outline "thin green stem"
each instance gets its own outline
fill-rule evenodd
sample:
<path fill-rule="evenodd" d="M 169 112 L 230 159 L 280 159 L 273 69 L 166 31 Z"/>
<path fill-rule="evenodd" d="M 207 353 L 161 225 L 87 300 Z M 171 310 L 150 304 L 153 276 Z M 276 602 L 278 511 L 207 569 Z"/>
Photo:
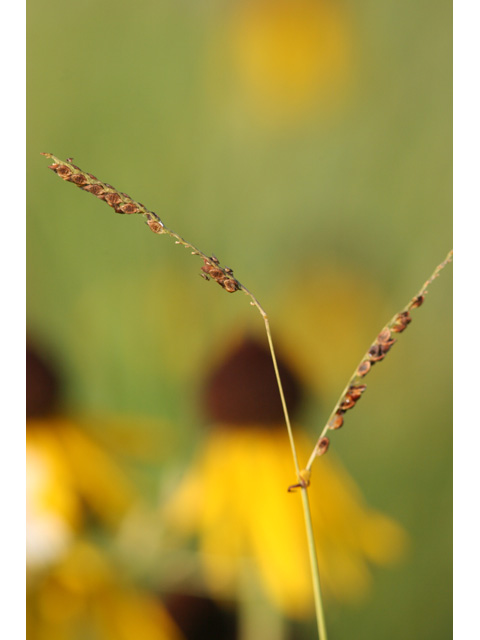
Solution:
<path fill-rule="evenodd" d="M 302 486 L 301 490 L 308 544 L 313 583 L 315 609 L 319 639 L 322 640 L 327 640 L 327 634 L 323 606 L 320 581 L 320 577 L 318 567 L 318 561 L 312 523 L 308 494 L 308 489 Z"/>
<path fill-rule="evenodd" d="M 323 605 L 320 582 L 319 568 L 312 522 L 307 488 L 308 484 L 302 475 L 299 464 L 294 439 L 293 433 L 278 366 L 273 343 L 268 316 L 253 295 L 241 285 L 240 288 L 248 295 L 252 298 L 251 304 L 257 307 L 263 318 L 272 360 L 283 409 L 285 421 L 289 438 L 297 476 L 300 485 L 305 524 L 306 529 L 313 586 L 315 608 L 319 640 L 327 640 L 327 635 Z"/>
<path fill-rule="evenodd" d="M 290 420 L 274 349 L 268 318 L 264 311 L 259 306 L 259 309 L 263 317 L 277 382 L 282 403 L 283 410 L 288 433 L 297 476 L 299 480 L 302 498 L 302 502 L 308 545 L 314 595 L 314 600 L 319 640 L 327 640 L 327 636 L 321 590 L 320 581 L 319 568 L 312 522 L 307 488 L 308 484 L 305 480 L 300 469 Z"/>
<path fill-rule="evenodd" d="M 272 360 L 283 409 L 285 421 L 289 438 L 297 476 L 298 478 L 300 473 L 300 468 L 294 440 L 293 432 L 290 420 L 280 375 L 277 362 L 270 329 L 268 318 L 265 313 L 263 317 Z"/>

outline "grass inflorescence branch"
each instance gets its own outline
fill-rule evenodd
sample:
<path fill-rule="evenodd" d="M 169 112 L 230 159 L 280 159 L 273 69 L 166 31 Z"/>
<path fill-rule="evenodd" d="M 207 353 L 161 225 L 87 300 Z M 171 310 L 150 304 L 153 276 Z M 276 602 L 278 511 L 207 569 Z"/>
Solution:
<path fill-rule="evenodd" d="M 72 158 L 63 161 L 48 153 L 41 154 L 54 161 L 49 167 L 64 180 L 72 183 L 103 201 L 120 214 L 139 214 L 144 217 L 148 226 L 154 233 L 167 235 L 173 238 L 177 244 L 181 245 L 191 250 L 192 254 L 202 257 L 204 261 L 201 275 L 207 280 L 211 278 L 223 287 L 226 291 L 231 292 L 242 290 L 252 298 L 252 302 L 263 312 L 250 292 L 234 278 L 232 270 L 227 267 L 222 267 L 215 256 L 208 256 L 188 242 L 172 230 L 168 229 L 157 214 L 127 194 L 119 191 L 111 185 L 101 181 L 93 175 L 84 171 L 72 163 Z"/>
<path fill-rule="evenodd" d="M 166 235 L 174 239 L 175 243 L 189 249 L 193 255 L 199 256 L 204 260 L 200 275 L 207 280 L 211 279 L 218 283 L 223 289 L 230 293 L 242 290 L 250 299 L 250 303 L 258 309 L 264 321 L 267 337 L 279 390 L 297 476 L 299 478 L 300 470 L 290 420 L 279 373 L 267 314 L 254 295 L 242 284 L 235 278 L 232 269 L 221 265 L 217 257 L 213 255 L 209 256 L 167 227 L 157 214 L 127 194 L 119 191 L 111 185 L 101 181 L 93 175 L 81 169 L 72 163 L 72 157 L 64 161 L 49 153 L 41 153 L 54 162 L 48 167 L 64 180 L 72 183 L 102 200 L 120 214 L 137 214 L 142 215 L 151 231 L 159 235 Z"/>
<path fill-rule="evenodd" d="M 450 251 L 443 262 L 438 265 L 430 277 L 416 294 L 401 311 L 396 314 L 383 328 L 362 358 L 359 364 L 353 373 L 330 415 L 313 451 L 306 467 L 303 472 L 309 474 L 314 461 L 319 456 L 323 455 L 328 448 L 329 440 L 326 434 L 331 430 L 336 430 L 343 426 L 346 412 L 354 408 L 366 389 L 366 384 L 362 381 L 376 363 L 382 361 L 393 346 L 397 341 L 397 336 L 403 332 L 412 321 L 411 312 L 421 306 L 428 292 L 428 288 L 432 281 L 436 279 L 445 266 L 453 260 L 453 251 Z"/>

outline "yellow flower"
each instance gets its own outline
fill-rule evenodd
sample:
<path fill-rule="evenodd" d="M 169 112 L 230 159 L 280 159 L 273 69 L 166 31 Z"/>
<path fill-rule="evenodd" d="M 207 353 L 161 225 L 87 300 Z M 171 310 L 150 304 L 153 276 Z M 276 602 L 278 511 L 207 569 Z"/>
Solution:
<path fill-rule="evenodd" d="M 117 532 L 120 525 L 137 500 L 137 495 L 125 476 L 110 457 L 76 421 L 55 414 L 57 382 L 51 370 L 29 349 L 27 360 L 26 507 L 27 533 L 27 620 L 29 640 L 74 640 L 85 637 L 106 640 L 182 640 L 182 635 L 156 596 L 129 583 L 106 552 L 87 540 L 94 521 L 96 536 L 106 531 L 111 535 Z"/>
<path fill-rule="evenodd" d="M 287 437 L 281 432 L 259 426 L 254 428 L 218 429 L 213 431 L 199 460 L 189 472 L 168 506 L 165 515 L 181 534 L 198 536 L 201 555 L 209 588 L 218 596 L 234 595 L 243 557 L 253 557 L 266 592 L 284 613 L 294 618 L 309 616 L 313 606 L 311 580 L 302 509 L 298 496 L 287 494 L 286 487 L 294 480 L 292 458 Z M 367 507 L 353 481 L 330 453 L 315 470 L 310 494 L 321 579 L 325 592 L 342 601 L 351 601 L 361 598 L 370 584 L 369 563 L 388 564 L 399 559 L 405 548 L 406 536 L 402 528 L 391 519 Z M 313 449 L 312 445 L 297 427 L 295 434 L 298 454 L 306 460 Z"/>
<path fill-rule="evenodd" d="M 106 640 L 182 640 L 183 637 L 158 599 L 153 595 L 126 583 L 106 558 L 105 554 L 91 544 L 78 539 L 71 547 L 61 562 L 44 577 L 33 592 L 28 593 L 27 604 L 28 636 L 30 640 L 71 640 L 81 637 L 89 637 Z"/>
<path fill-rule="evenodd" d="M 233 61 L 233 68 L 245 96 L 271 119 L 302 115 L 315 105 L 325 106 L 337 101 L 349 72 L 351 37 L 347 19 L 338 2 L 327 0 L 246 0 L 238 3 L 232 16 L 229 34 Z"/>
<path fill-rule="evenodd" d="M 32 419 L 27 422 L 26 449 L 27 491 L 27 563 L 31 568 L 48 563 L 60 557 L 80 527 L 85 516 L 85 504 L 107 526 L 117 525 L 133 500 L 134 492 L 123 474 L 97 444 L 92 440 L 70 419 L 59 417 L 50 417 L 42 419 Z"/>
<path fill-rule="evenodd" d="M 252 557 L 266 594 L 285 614 L 293 618 L 303 618 L 311 614 L 313 605 L 311 579 L 302 509 L 299 496 L 287 492 L 287 487 L 295 481 L 292 456 L 284 425 L 279 418 L 277 404 L 269 404 L 270 413 L 264 412 L 261 424 L 253 420 L 264 397 L 268 398 L 272 380 L 260 364 L 263 356 L 266 364 L 269 355 L 248 341 L 232 352 L 227 361 L 210 380 L 207 388 L 206 401 L 211 417 L 218 418 L 201 454 L 172 497 L 164 512 L 168 523 L 183 536 L 197 536 L 208 588 L 217 596 L 234 596 L 244 560 Z M 310 496 L 321 578 L 325 592 L 341 601 L 350 601 L 362 598 L 371 580 L 368 563 L 387 564 L 400 558 L 406 546 L 406 535 L 401 527 L 392 520 L 367 506 L 353 481 L 330 453 L 314 468 Z M 307 460 L 314 446 L 298 425 L 294 431 L 299 460 Z M 250 393 L 258 384 L 258 377 L 263 381 L 256 396 Z M 241 376 L 249 370 L 252 374 L 246 379 Z M 242 414 L 243 423 L 234 420 Z M 229 410 L 232 417 L 227 421 Z"/>

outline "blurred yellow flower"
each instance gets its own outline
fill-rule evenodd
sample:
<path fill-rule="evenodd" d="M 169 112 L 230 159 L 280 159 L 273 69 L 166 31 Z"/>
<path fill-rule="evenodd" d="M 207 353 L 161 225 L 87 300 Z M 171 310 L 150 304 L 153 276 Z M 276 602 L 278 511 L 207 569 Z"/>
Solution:
<path fill-rule="evenodd" d="M 41 578 L 34 591 L 27 592 L 27 619 L 29 640 L 73 640 L 86 637 L 100 640 L 182 640 L 183 637 L 158 599 L 153 595 L 126 583 L 110 563 L 104 553 L 91 544 L 78 539 L 69 549 L 62 562 Z"/>
<path fill-rule="evenodd" d="M 302 115 L 314 105 L 326 106 L 337 101 L 348 76 L 351 64 L 351 35 L 347 19 L 340 2 L 331 0 L 246 0 L 237 3 L 232 15 L 229 33 L 233 60 L 233 69 L 237 76 L 244 95 L 271 119 Z"/>
<path fill-rule="evenodd" d="M 88 541 L 90 534 L 101 540 L 103 533 L 115 534 L 128 513 L 138 500 L 138 496 L 124 474 L 102 447 L 75 421 L 56 413 L 58 380 L 51 370 L 30 348 L 27 352 L 26 508 L 27 624 L 29 640 L 79 640 L 87 637 L 96 640 L 182 640 L 182 636 L 161 603 L 155 595 L 131 584 L 115 564 L 106 547 L 101 548 Z"/>
<path fill-rule="evenodd" d="M 265 411 L 261 422 L 254 422 L 252 417 L 261 412 L 260 406 L 264 399 L 269 399 L 273 381 L 262 365 L 261 349 L 247 342 L 231 354 L 229 362 L 213 376 L 207 389 L 206 400 L 211 416 L 219 418 L 208 438 L 203 451 L 165 508 L 165 519 L 181 536 L 197 536 L 207 584 L 212 593 L 219 597 L 233 596 L 238 588 L 238 582 L 245 558 L 253 558 L 265 591 L 277 607 L 291 618 L 304 618 L 313 612 L 312 587 L 302 508 L 299 496 L 287 493 L 287 488 L 295 479 L 292 456 L 284 425 L 278 415 L 278 400 Z M 341 601 L 359 600 L 366 593 L 371 579 L 368 563 L 385 564 L 399 560 L 405 550 L 407 537 L 402 528 L 392 520 L 367 506 L 354 482 L 330 453 L 314 469 L 310 497 L 322 584 L 327 594 Z M 299 460 L 307 460 L 314 446 L 298 425 L 294 430 Z M 292 382 L 284 375 L 288 389 Z M 267 353 L 263 361 L 270 366 Z M 242 377 L 250 370 L 248 381 Z M 241 414 L 243 423 L 235 419 Z M 256 387 L 258 393 L 248 393 Z M 231 410 L 231 419 L 225 422 Z"/>
<path fill-rule="evenodd" d="M 37 418 L 27 420 L 26 446 L 27 496 L 27 566 L 34 568 L 58 559 L 64 552 L 85 518 L 85 505 L 105 524 L 109 526 L 117 525 L 134 499 L 134 492 L 125 477 L 109 457 L 73 422 L 66 418 L 52 416 L 44 419 Z"/>

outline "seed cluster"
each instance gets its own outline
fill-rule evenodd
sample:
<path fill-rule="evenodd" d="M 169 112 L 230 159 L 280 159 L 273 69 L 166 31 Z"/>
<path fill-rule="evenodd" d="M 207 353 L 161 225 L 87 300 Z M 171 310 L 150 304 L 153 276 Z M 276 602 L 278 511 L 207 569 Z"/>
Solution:
<path fill-rule="evenodd" d="M 204 258 L 204 265 L 201 269 L 201 276 L 207 280 L 213 279 L 228 292 L 236 292 L 239 288 L 239 282 L 234 278 L 232 269 L 225 267 L 224 268 L 220 267 L 219 261 L 215 256 L 211 256 L 208 260 Z"/>
<path fill-rule="evenodd" d="M 403 332 L 411 322 L 410 310 L 417 308 L 422 305 L 426 291 L 426 287 L 431 281 L 429 279 L 422 289 L 421 293 L 414 297 L 403 311 L 395 315 L 388 325 L 379 333 L 360 364 L 351 380 L 347 390 L 342 397 L 336 407 L 333 415 L 328 422 L 328 429 L 335 430 L 343 426 L 345 412 L 353 408 L 356 404 L 366 389 L 366 384 L 359 384 L 360 380 L 365 377 L 375 363 L 379 362 L 384 359 L 391 348 L 398 341 L 391 336 Z"/>
<path fill-rule="evenodd" d="M 220 266 L 219 261 L 215 256 L 208 257 L 174 232 L 166 227 L 157 214 L 149 210 L 142 204 L 136 201 L 127 194 L 119 191 L 109 184 L 99 180 L 93 175 L 82 170 L 72 163 L 72 158 L 63 161 L 48 153 L 41 154 L 54 161 L 49 167 L 64 180 L 72 183 L 105 202 L 119 214 L 139 214 L 144 216 L 148 225 L 152 232 L 171 236 L 176 242 L 192 250 L 192 254 L 202 257 L 204 261 L 201 275 L 207 280 L 213 279 L 226 291 L 232 293 L 243 288 L 234 277 L 232 269 Z"/>
<path fill-rule="evenodd" d="M 343 416 L 345 412 L 353 408 L 367 388 L 365 384 L 351 384 L 342 399 L 335 414 L 328 424 L 329 429 L 336 430 L 343 426 L 344 419 Z"/>
<path fill-rule="evenodd" d="M 104 183 L 99 180 L 93 175 L 82 170 L 71 162 L 71 157 L 65 161 L 60 160 L 51 154 L 43 153 L 42 155 L 52 159 L 53 163 L 48 167 L 64 180 L 72 183 L 84 190 L 92 194 L 96 197 L 104 201 L 119 214 L 142 214 L 155 219 L 159 225 L 163 226 L 156 215 L 150 211 L 142 204 L 136 201 L 127 194 L 117 190 L 108 183 Z"/>

